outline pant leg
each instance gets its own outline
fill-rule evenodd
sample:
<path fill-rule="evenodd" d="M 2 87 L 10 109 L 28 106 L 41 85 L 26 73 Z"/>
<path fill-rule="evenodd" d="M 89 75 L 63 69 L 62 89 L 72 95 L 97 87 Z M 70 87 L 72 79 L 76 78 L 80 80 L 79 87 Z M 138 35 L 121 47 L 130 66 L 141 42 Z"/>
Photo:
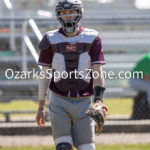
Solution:
<path fill-rule="evenodd" d="M 74 106 L 73 109 L 74 109 L 73 114 L 74 114 L 73 119 L 74 117 L 73 124 L 73 139 L 75 147 L 77 147 L 79 149 L 84 149 L 88 150 L 90 148 L 92 150 L 93 150 L 95 146 L 94 142 L 95 134 L 95 128 L 93 119 L 92 119 L 85 114 L 87 113 L 85 113 L 91 105 L 92 100 L 91 97 L 88 97 L 88 98 L 81 101 L 77 101 Z M 84 147 L 85 145 L 85 149 Z"/>
<path fill-rule="evenodd" d="M 65 101 L 58 96 L 52 93 L 51 95 L 49 107 L 50 113 L 50 118 L 52 130 L 52 133 L 56 144 L 58 144 L 60 141 L 61 138 L 61 142 L 67 142 L 72 143 L 71 132 L 71 118 L 69 112 L 67 111 L 67 107 L 69 107 L 67 101 Z M 63 141 L 65 140 L 69 140 L 70 141 Z M 64 138 L 65 136 L 65 139 Z"/>

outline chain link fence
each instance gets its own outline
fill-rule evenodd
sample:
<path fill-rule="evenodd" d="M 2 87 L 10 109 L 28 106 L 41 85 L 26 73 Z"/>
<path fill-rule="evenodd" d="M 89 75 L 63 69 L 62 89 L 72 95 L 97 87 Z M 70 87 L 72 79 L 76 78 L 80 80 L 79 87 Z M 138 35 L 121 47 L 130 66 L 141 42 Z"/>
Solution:
<path fill-rule="evenodd" d="M 149 51 L 150 45 L 150 16 L 149 14 L 150 10 L 137 10 L 134 5 L 134 1 L 124 1 L 112 0 L 112 3 L 100 3 L 100 1 L 84 0 L 85 11 L 85 15 L 82 22 L 82 25 L 88 28 L 93 28 L 99 31 L 102 40 L 104 55 L 107 64 L 103 66 L 103 70 L 108 74 L 110 71 L 113 72 L 115 77 L 111 80 L 107 75 L 105 81 L 106 91 L 104 97 L 104 103 L 108 106 L 109 112 L 108 118 L 103 132 L 113 133 L 114 132 L 150 132 L 149 126 L 149 122 L 139 121 L 145 119 L 150 119 L 150 109 L 148 106 L 147 94 L 142 91 L 138 92 L 132 89 L 129 85 L 129 73 L 140 59 Z M 23 22 L 33 17 L 43 36 L 48 30 L 53 30 L 59 27 L 59 25 L 55 17 L 54 12 L 55 1 L 51 1 L 33 0 L 29 2 L 24 0 L 21 1 L 17 0 L 13 0 L 12 2 L 15 8 L 14 18 L 9 17 L 10 12 L 5 8 L 4 2 L 1 1 L 4 7 L 1 7 L 0 24 L 0 100 L 0 123 L 9 122 L 17 123 L 26 121 L 23 126 L 34 127 L 36 128 L 23 131 L 22 124 L 12 130 L 0 127 L 0 134 L 14 135 L 18 133 L 25 134 L 37 133 L 44 135 L 52 131 L 51 130 L 50 126 L 44 130 L 35 127 L 35 116 L 38 105 L 38 80 L 36 76 L 34 79 L 31 73 L 31 78 L 27 78 L 22 74 L 18 74 L 18 77 L 22 75 L 23 79 L 15 79 L 15 77 L 19 71 L 23 71 L 23 52 L 22 48 L 23 38 Z M 40 70 L 29 50 L 27 50 L 27 71 L 33 71 L 38 72 Z M 38 44 L 39 42 L 30 26 L 28 24 L 26 34 L 31 40 L 38 54 L 39 54 Z M 15 24 L 15 34 L 14 34 L 16 50 L 12 51 L 10 44 L 10 35 L 11 31 L 10 26 L 10 20 L 14 20 Z M 51 12 L 48 16 L 41 16 L 46 13 L 39 12 L 39 10 Z M 124 71 L 123 78 L 118 78 L 119 72 Z M 125 78 L 125 73 L 127 74 L 127 78 Z M 6 13 L 6 17 L 2 16 Z M 139 120 L 134 122 L 135 119 Z M 29 121 L 31 124 L 28 126 Z"/>

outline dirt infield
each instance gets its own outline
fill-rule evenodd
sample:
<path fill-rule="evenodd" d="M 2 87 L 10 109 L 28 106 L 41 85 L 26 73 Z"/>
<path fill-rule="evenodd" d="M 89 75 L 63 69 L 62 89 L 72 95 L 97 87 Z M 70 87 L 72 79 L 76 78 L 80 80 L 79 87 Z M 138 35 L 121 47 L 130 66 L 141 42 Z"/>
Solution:
<path fill-rule="evenodd" d="M 116 134 L 102 134 L 98 136 L 96 136 L 96 144 L 110 145 L 119 144 L 150 144 L 150 133 L 131 134 L 122 133 Z M 12 147 L 29 146 L 43 146 L 54 145 L 54 142 L 52 136 L 0 136 L 0 147 Z"/>

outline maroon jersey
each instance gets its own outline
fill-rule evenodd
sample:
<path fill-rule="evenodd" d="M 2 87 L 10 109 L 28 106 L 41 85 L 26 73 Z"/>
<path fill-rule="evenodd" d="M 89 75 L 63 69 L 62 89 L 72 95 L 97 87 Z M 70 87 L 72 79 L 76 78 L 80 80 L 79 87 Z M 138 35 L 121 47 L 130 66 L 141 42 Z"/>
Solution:
<path fill-rule="evenodd" d="M 52 67 L 52 69 L 60 72 L 61 73 L 64 71 L 70 72 L 71 70 L 75 69 L 79 72 L 82 71 L 82 72 L 86 77 L 87 73 L 87 69 L 91 68 L 92 63 L 93 64 L 105 64 L 102 47 L 101 40 L 99 36 L 97 31 L 81 27 L 80 28 L 78 35 L 77 35 L 73 37 L 67 37 L 63 31 L 61 27 L 60 30 L 49 31 L 45 36 L 44 36 L 39 45 L 39 47 L 41 50 L 39 59 L 38 63 L 39 65 L 48 66 Z M 88 96 L 93 94 L 93 81 L 92 77 L 91 79 L 76 80 L 70 79 L 72 80 L 63 80 L 61 77 L 56 80 L 52 77 L 49 87 L 52 91 L 63 96 L 79 97 L 80 96 Z"/>

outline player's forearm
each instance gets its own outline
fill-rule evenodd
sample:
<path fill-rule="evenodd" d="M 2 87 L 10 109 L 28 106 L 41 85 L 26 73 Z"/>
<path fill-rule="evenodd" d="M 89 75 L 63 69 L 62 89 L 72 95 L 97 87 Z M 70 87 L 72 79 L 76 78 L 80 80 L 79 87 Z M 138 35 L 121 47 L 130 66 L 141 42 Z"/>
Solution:
<path fill-rule="evenodd" d="M 42 70 L 44 72 L 45 78 L 43 79 L 39 79 L 39 109 L 44 109 L 46 98 L 48 94 L 48 89 L 50 81 L 50 79 L 46 78 L 47 74 L 46 73 L 46 69 L 48 69 L 48 67 L 43 67 Z"/>
<path fill-rule="evenodd" d="M 39 100 L 43 100 L 42 101 L 46 100 L 46 99 L 48 92 L 48 88 L 50 80 L 48 79 L 39 79 Z"/>
<path fill-rule="evenodd" d="M 104 77 L 103 76 L 97 79 L 93 79 L 94 89 L 97 85 L 98 86 L 104 87 Z"/>
<path fill-rule="evenodd" d="M 103 94 L 105 90 L 104 83 L 104 77 L 102 73 L 102 66 L 100 64 L 96 64 L 92 66 L 93 71 L 94 73 L 94 71 L 99 73 L 99 78 L 95 78 L 95 80 L 93 76 L 94 91 L 94 102 L 102 102 L 103 100 Z"/>
<path fill-rule="evenodd" d="M 48 92 L 49 80 L 47 79 L 38 79 L 40 80 L 39 83 L 39 109 L 44 109 L 46 99 Z"/>
<path fill-rule="evenodd" d="M 38 110 L 44 110 L 45 108 L 45 102 L 47 101 L 43 100 L 41 100 L 40 99 L 39 104 Z"/>
<path fill-rule="evenodd" d="M 102 66 L 100 64 L 96 64 L 92 66 L 93 72 L 95 71 L 99 73 L 99 78 L 95 78 L 95 80 L 93 77 L 93 81 L 94 87 L 99 86 L 104 87 L 104 77 L 102 73 Z"/>

